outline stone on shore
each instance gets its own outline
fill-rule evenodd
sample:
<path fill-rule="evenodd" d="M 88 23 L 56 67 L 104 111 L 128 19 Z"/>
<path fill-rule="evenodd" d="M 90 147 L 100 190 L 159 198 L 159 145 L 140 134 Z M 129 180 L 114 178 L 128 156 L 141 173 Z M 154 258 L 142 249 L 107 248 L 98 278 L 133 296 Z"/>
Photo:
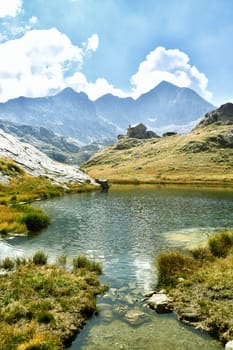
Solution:
<path fill-rule="evenodd" d="M 171 312 L 170 300 L 165 293 L 160 293 L 162 292 L 154 294 L 147 300 L 147 304 L 158 313 L 167 313 Z"/>
<path fill-rule="evenodd" d="M 228 341 L 225 346 L 225 350 L 233 350 L 233 341 Z"/>

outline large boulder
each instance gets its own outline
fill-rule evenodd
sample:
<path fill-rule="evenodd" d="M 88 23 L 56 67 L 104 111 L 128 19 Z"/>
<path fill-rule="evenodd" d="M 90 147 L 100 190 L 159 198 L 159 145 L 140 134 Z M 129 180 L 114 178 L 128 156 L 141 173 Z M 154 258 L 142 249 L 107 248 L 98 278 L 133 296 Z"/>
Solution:
<path fill-rule="evenodd" d="M 228 125 L 233 124 L 233 104 L 229 102 L 220 106 L 219 108 L 205 114 L 204 118 L 201 121 L 198 125 L 197 127 L 203 127 L 213 123 L 216 123 L 220 125 Z"/>

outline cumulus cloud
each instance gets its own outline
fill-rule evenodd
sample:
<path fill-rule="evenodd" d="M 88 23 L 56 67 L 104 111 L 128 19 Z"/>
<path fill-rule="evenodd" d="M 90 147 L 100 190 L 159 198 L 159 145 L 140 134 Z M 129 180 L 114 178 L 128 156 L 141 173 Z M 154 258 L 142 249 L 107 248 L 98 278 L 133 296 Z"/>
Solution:
<path fill-rule="evenodd" d="M 116 96 L 122 97 L 126 97 L 130 96 L 136 98 L 152 89 L 162 81 L 165 80 L 181 87 L 188 87 L 194 90 L 209 101 L 213 95 L 207 90 L 208 80 L 204 73 L 200 73 L 196 66 L 191 66 L 189 62 L 190 60 L 187 54 L 177 49 L 170 49 L 168 50 L 163 47 L 158 47 L 148 54 L 143 62 L 141 62 L 136 73 L 131 77 L 130 84 L 131 82 L 130 91 L 125 92 L 115 87 L 104 78 L 99 78 L 94 82 L 88 82 L 84 74 L 80 72 L 76 73 L 71 77 L 66 80 L 66 84 L 72 87 L 77 91 L 83 91 L 88 95 L 90 99 L 94 100 L 105 94 L 110 93 Z M 93 40 L 94 34 L 89 40 L 87 46 Z"/>
<path fill-rule="evenodd" d="M 74 75 L 66 79 L 66 84 L 71 87 L 75 90 L 79 92 L 81 91 L 86 93 L 89 97 L 91 100 L 95 100 L 100 97 L 108 93 L 110 93 L 113 95 L 121 97 L 127 97 L 127 94 L 122 91 L 121 89 L 117 89 L 104 78 L 99 78 L 94 82 L 88 82 L 88 81 L 85 76 L 82 72 L 76 72 Z"/>
<path fill-rule="evenodd" d="M 109 83 L 107 79 L 103 77 L 99 78 L 94 81 L 88 81 L 82 70 L 85 60 L 89 58 L 91 53 L 96 51 L 99 45 L 99 39 L 98 34 L 94 34 L 80 47 L 73 44 L 67 35 L 63 34 L 55 28 L 45 30 L 29 30 L 19 38 L 14 40 L 10 40 L 0 43 L 0 55 L 1 59 L 0 72 L 0 101 L 4 102 L 11 98 L 22 96 L 34 97 L 51 95 L 68 86 L 72 87 L 78 92 L 82 91 L 86 93 L 90 99 L 94 100 L 105 94 L 110 93 L 116 96 L 122 97 L 126 97 L 130 96 L 136 98 L 142 94 L 152 89 L 163 80 L 168 81 L 179 86 L 192 88 L 205 98 L 210 99 L 211 94 L 207 89 L 208 80 L 204 73 L 199 72 L 198 68 L 190 65 L 188 55 L 178 49 L 168 50 L 163 47 L 158 47 L 147 55 L 145 60 L 141 62 L 136 73 L 131 77 L 129 89 L 127 93 Z M 31 17 L 28 23 L 32 25 L 36 24 L 38 20 L 37 17 Z M 0 41 L 5 38 L 0 36 Z"/>
<path fill-rule="evenodd" d="M 0 18 L 9 17 L 14 17 L 18 15 L 21 11 L 22 9 L 22 0 L 0 0 Z"/>
<path fill-rule="evenodd" d="M 21 95 L 26 96 L 44 96 L 53 91 L 58 90 L 64 87 L 64 80 L 66 73 L 71 69 L 77 70 L 79 66 L 83 64 L 83 49 L 73 45 L 67 35 L 60 33 L 57 29 L 53 28 L 48 30 L 32 30 L 25 33 L 25 35 L 18 39 L 8 41 L 4 43 L 0 44 L 0 55 L 1 59 L 0 72 L 0 89 L 2 101 Z"/>
<path fill-rule="evenodd" d="M 189 64 L 189 58 L 187 54 L 177 49 L 167 49 L 163 47 L 158 47 L 149 53 L 144 61 L 140 63 L 138 70 L 131 78 L 131 82 L 133 89 L 133 96 L 137 97 L 144 93 L 148 92 L 162 81 L 165 80 L 181 87 L 188 87 L 193 89 L 205 98 L 210 99 L 213 95 L 207 90 L 208 80 L 204 73 L 199 72 L 197 68 Z"/>

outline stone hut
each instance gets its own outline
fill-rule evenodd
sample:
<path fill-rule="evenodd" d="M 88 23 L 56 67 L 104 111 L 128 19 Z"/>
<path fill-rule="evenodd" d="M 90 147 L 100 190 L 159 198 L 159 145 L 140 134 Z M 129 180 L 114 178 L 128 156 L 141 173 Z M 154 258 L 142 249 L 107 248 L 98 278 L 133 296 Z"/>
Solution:
<path fill-rule="evenodd" d="M 133 125 L 131 126 L 130 124 L 127 130 L 127 136 L 130 138 L 144 139 L 153 138 L 158 138 L 159 136 L 155 133 L 152 131 L 147 131 L 147 129 L 145 125 L 142 123 L 138 123 L 140 124 Z"/>

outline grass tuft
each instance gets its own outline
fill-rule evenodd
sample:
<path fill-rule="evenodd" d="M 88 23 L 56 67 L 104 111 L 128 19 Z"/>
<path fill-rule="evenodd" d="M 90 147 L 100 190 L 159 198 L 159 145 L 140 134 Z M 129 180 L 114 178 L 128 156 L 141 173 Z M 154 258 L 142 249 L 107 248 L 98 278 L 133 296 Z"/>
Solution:
<path fill-rule="evenodd" d="M 232 248 L 233 244 L 233 232 L 228 232 L 222 231 L 224 232 L 220 232 L 212 237 L 209 238 L 208 243 L 209 248 L 212 254 L 216 257 L 226 257 Z"/>
<path fill-rule="evenodd" d="M 168 251 L 170 252 L 164 252 L 160 253 L 157 259 L 158 277 L 158 284 L 165 286 L 175 286 L 178 282 L 179 277 L 185 278 L 189 274 L 197 267 L 197 263 L 195 259 L 189 256 L 182 254 L 178 252 Z"/>
<path fill-rule="evenodd" d="M 102 272 L 102 268 L 101 264 L 95 261 L 93 261 L 87 258 L 86 256 L 82 255 L 73 259 L 73 266 L 74 270 L 80 269 L 83 268 L 87 269 L 88 271 L 95 272 L 98 274 L 101 274 Z"/>
<path fill-rule="evenodd" d="M 2 261 L 0 265 L 3 269 L 8 270 L 13 270 L 15 265 L 14 260 L 8 257 L 5 257 Z"/>
<path fill-rule="evenodd" d="M 22 221 L 30 232 L 37 232 L 48 226 L 50 222 L 50 220 L 49 216 L 40 209 L 38 208 L 29 207 L 27 206 L 25 210 L 26 212 L 23 216 Z"/>
<path fill-rule="evenodd" d="M 47 263 L 48 257 L 49 256 L 44 253 L 46 252 L 40 251 L 37 252 L 33 255 L 32 260 L 35 265 L 40 265 L 40 266 L 48 264 Z"/>

